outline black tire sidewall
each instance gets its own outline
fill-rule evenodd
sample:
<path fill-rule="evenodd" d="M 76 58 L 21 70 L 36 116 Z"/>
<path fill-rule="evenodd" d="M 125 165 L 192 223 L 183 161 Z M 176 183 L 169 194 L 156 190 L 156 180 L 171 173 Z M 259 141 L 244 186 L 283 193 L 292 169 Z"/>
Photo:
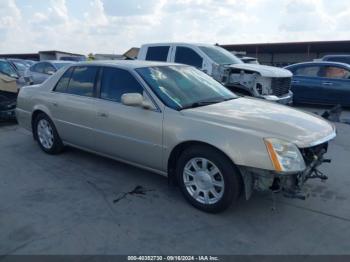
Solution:
<path fill-rule="evenodd" d="M 232 203 L 237 201 L 239 197 L 242 187 L 241 177 L 238 169 L 228 157 L 220 151 L 208 146 L 194 146 L 187 149 L 182 153 L 177 162 L 176 175 L 179 186 L 182 192 L 185 197 L 192 205 L 201 210 L 206 212 L 215 213 L 221 212 L 228 208 Z M 183 177 L 183 170 L 185 166 L 189 160 L 198 157 L 202 157 L 208 159 L 218 167 L 224 179 L 224 192 L 223 196 L 219 201 L 214 204 L 203 204 L 195 200 L 188 192 L 184 184 Z"/>
<path fill-rule="evenodd" d="M 58 134 L 54 124 L 52 121 L 46 114 L 40 113 L 35 119 L 34 126 L 34 130 L 36 139 L 41 149 L 45 152 L 49 154 L 56 154 L 61 152 L 63 148 L 63 144 Z M 37 129 L 38 124 L 40 120 L 45 119 L 50 125 L 53 131 L 54 138 L 53 145 L 50 149 L 45 148 L 41 143 L 38 136 Z"/>

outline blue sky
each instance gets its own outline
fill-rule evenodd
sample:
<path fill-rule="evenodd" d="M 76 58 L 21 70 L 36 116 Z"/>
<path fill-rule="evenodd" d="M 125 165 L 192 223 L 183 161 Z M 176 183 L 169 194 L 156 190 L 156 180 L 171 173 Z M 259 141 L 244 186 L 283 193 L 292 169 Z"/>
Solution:
<path fill-rule="evenodd" d="M 50 50 L 55 49 L 85 54 L 90 53 L 122 53 L 133 46 L 139 46 L 143 43 L 156 42 L 181 41 L 228 44 L 229 43 L 249 43 L 295 41 L 332 40 L 350 40 L 350 6 L 346 0 L 214 0 L 37 0 L 0 0 L 0 53 L 23 52 L 35 52 L 39 50 Z"/>

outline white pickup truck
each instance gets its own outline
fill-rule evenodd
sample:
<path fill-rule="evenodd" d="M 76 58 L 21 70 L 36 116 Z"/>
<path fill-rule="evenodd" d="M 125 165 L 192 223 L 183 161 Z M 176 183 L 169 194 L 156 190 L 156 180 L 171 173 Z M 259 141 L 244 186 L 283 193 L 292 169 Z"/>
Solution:
<path fill-rule="evenodd" d="M 198 68 L 206 73 L 227 87 L 235 91 L 272 101 L 278 102 L 282 104 L 288 104 L 292 103 L 293 95 L 290 90 L 291 86 L 292 73 L 288 70 L 275 67 L 256 64 L 246 64 L 230 52 L 218 46 L 202 44 L 176 43 L 159 43 L 155 44 L 148 44 L 142 45 L 137 60 L 159 61 L 180 63 L 190 65 Z"/>

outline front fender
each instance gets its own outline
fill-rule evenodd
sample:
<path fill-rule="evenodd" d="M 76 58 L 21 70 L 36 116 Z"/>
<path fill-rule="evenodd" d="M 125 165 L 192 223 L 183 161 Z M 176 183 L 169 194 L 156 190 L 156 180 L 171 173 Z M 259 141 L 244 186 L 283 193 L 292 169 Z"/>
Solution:
<path fill-rule="evenodd" d="M 196 141 L 208 144 L 216 148 L 224 153 L 237 165 L 269 170 L 274 170 L 264 142 L 262 137 L 258 136 L 253 132 L 249 132 L 241 128 L 229 128 L 225 126 L 221 126 L 210 122 L 187 117 L 180 116 L 181 112 L 173 112 L 166 109 L 164 120 L 164 143 L 165 149 L 163 161 L 164 169 L 166 170 L 168 161 L 171 153 L 177 145 L 189 141 Z"/>

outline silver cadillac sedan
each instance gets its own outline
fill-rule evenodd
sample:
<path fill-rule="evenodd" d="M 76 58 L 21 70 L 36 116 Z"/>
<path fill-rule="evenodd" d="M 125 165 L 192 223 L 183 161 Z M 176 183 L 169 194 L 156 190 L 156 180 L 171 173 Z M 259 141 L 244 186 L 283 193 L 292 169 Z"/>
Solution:
<path fill-rule="evenodd" d="M 252 98 L 238 97 L 213 79 L 195 68 L 183 65 L 141 61 L 114 61 L 112 62 L 95 62 L 74 64 L 59 71 L 47 81 L 42 84 L 22 88 L 18 96 L 17 118 L 20 125 L 30 131 L 42 150 L 50 154 L 60 153 L 65 146 L 72 146 L 134 165 L 167 176 L 178 185 L 186 199 L 197 208 L 209 212 L 218 212 L 227 208 L 242 195 L 248 200 L 254 190 L 281 191 L 286 197 L 303 198 L 307 195 L 302 190 L 303 183 L 310 178 L 328 178 L 318 170 L 318 166 L 328 160 L 324 158 L 330 140 L 336 136 L 334 126 L 318 116 L 300 111 L 284 106 Z"/>

